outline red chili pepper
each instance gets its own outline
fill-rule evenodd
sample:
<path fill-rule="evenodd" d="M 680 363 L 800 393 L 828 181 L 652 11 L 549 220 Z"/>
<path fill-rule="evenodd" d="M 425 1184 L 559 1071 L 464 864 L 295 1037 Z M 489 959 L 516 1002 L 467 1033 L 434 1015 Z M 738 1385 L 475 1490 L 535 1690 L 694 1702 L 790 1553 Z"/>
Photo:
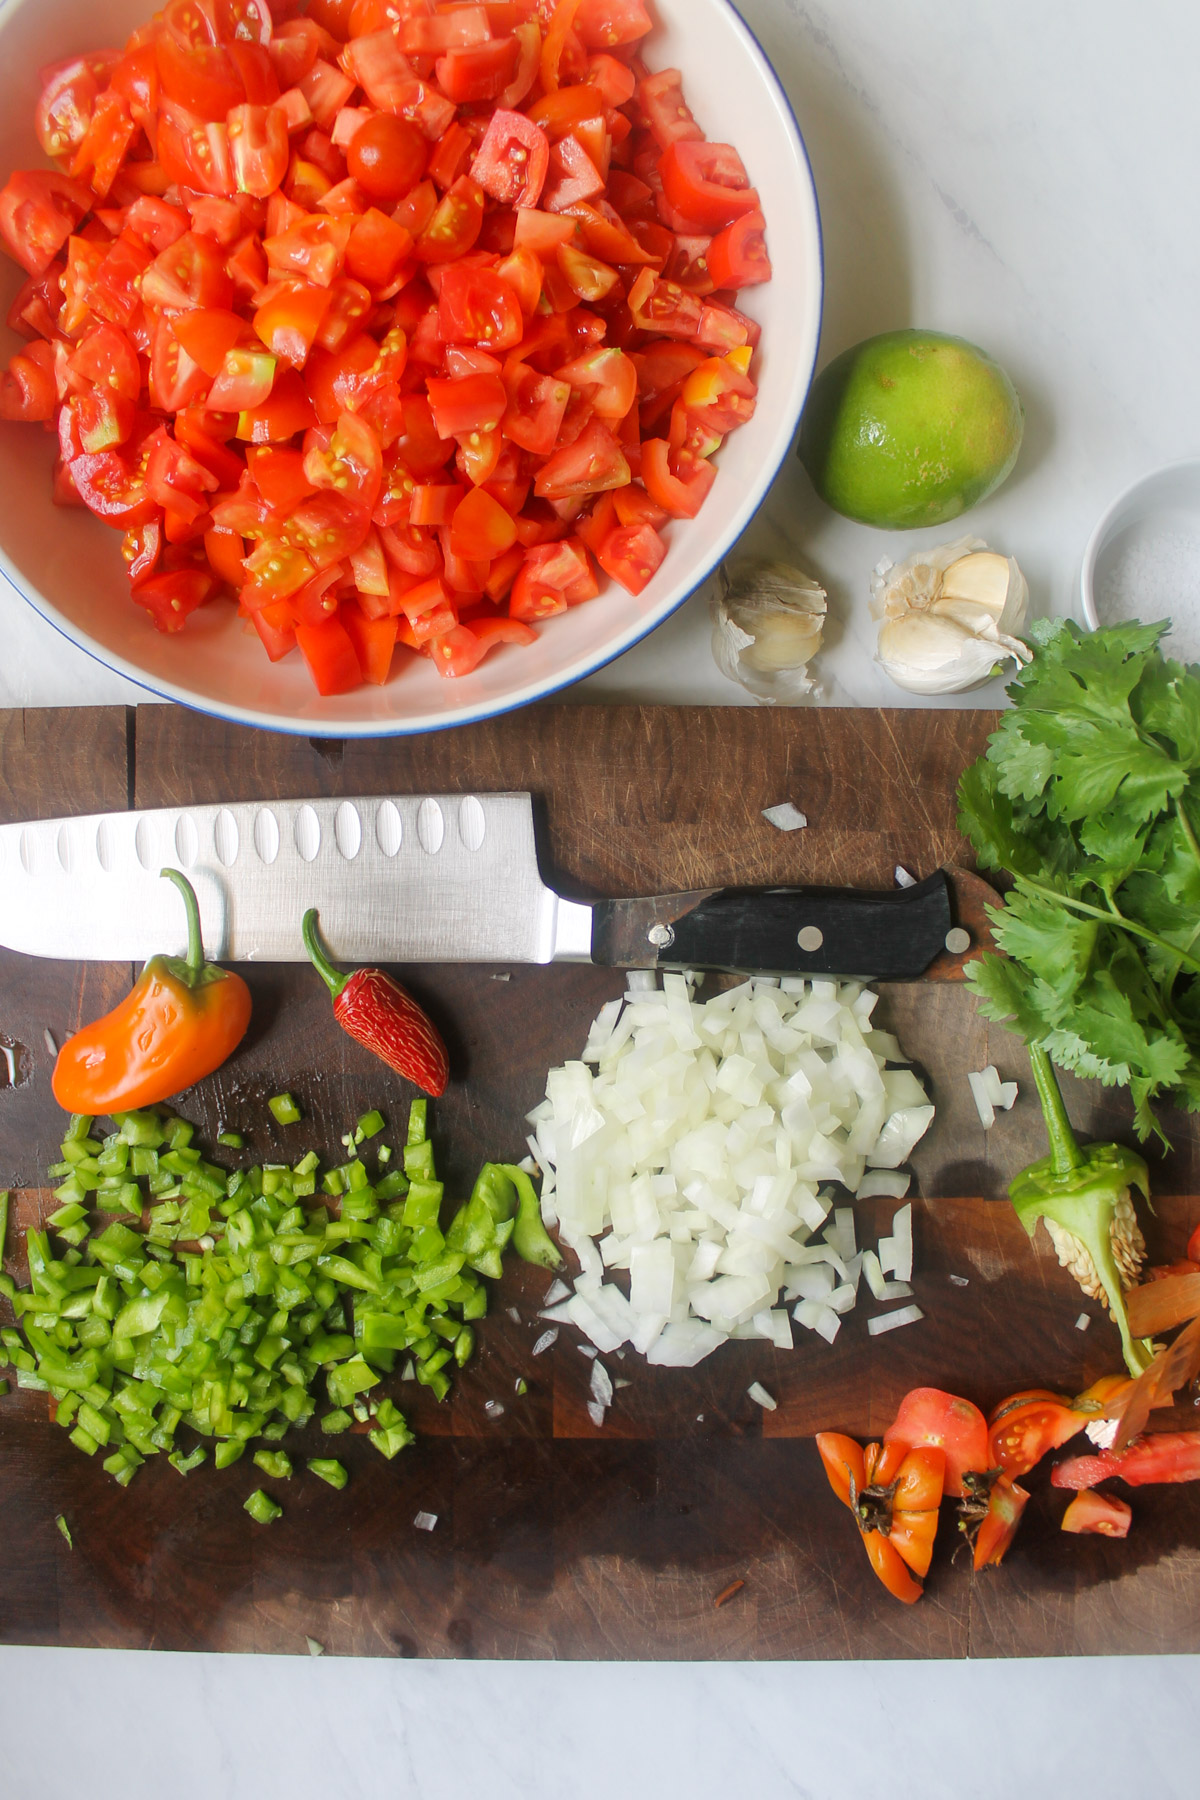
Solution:
<path fill-rule="evenodd" d="M 410 995 L 382 969 L 362 968 L 346 976 L 331 963 L 317 939 L 318 912 L 313 908 L 304 915 L 302 930 L 307 953 L 333 995 L 335 1019 L 352 1038 L 435 1099 L 445 1092 L 449 1074 L 448 1053 L 433 1023 Z"/>

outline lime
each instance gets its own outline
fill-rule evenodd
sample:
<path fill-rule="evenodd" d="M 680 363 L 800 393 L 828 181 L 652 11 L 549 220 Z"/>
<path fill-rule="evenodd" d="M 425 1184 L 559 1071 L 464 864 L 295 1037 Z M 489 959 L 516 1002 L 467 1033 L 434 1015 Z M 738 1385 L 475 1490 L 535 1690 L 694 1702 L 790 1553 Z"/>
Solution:
<path fill-rule="evenodd" d="M 919 330 L 901 330 L 873 337 L 839 355 L 815 380 L 803 417 L 799 453 L 817 491 L 831 507 L 853 519 L 879 528 L 902 529 L 939 525 L 962 514 L 1001 484 L 1014 466 L 1022 439 L 1024 412 L 1006 372 L 978 348 L 960 338 Z"/>

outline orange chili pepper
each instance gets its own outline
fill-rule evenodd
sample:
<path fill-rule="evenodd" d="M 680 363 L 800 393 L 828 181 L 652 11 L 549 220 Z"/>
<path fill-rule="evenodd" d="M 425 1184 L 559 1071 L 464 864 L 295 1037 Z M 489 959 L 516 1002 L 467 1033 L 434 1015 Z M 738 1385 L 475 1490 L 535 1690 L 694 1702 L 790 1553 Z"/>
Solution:
<path fill-rule="evenodd" d="M 153 957 L 129 995 L 114 1010 L 70 1038 L 59 1052 L 51 1082 L 55 1097 L 67 1112 L 95 1116 L 139 1109 L 172 1097 L 217 1069 L 229 1057 L 247 1031 L 251 1010 L 251 993 L 240 976 L 205 962 L 197 900 L 190 883 L 177 870 L 163 869 L 162 875 L 177 885 L 189 913 L 187 958 Z"/>

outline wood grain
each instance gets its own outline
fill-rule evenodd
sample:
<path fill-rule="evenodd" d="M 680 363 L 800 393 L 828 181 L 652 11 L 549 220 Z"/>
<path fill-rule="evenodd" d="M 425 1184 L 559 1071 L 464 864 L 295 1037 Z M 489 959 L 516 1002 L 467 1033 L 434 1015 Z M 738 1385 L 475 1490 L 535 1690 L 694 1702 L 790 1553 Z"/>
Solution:
<path fill-rule="evenodd" d="M 921 1605 L 902 1609 L 883 1594 L 821 1472 L 810 1435 L 819 1427 L 878 1432 L 907 1387 L 925 1381 L 959 1388 L 984 1405 L 1034 1381 L 1073 1392 L 1116 1361 L 1115 1335 L 1041 1244 L 1030 1245 L 1003 1197 L 1007 1179 L 1043 1147 L 1023 1050 L 951 985 L 905 984 L 885 991 L 879 1013 L 930 1077 L 940 1116 L 916 1157 L 919 1327 L 871 1340 L 861 1305 L 831 1348 L 799 1329 L 794 1351 L 732 1343 L 694 1372 L 649 1370 L 630 1352 L 607 1365 L 628 1382 L 599 1432 L 585 1411 L 590 1365 L 571 1330 L 534 1360 L 546 1274 L 513 1266 L 498 1286 L 476 1357 L 442 1408 L 413 1385 L 396 1390 L 421 1442 L 388 1465 L 360 1438 L 338 1440 L 352 1482 L 343 1495 L 303 1476 L 279 1487 L 285 1516 L 267 1529 L 248 1522 L 241 1503 L 262 1478 L 250 1465 L 182 1478 L 159 1458 L 124 1492 L 47 1423 L 43 1397 L 17 1392 L 0 1402 L 0 1512 L 10 1550 L 0 1564 L 0 1641 L 300 1653 L 311 1635 L 331 1653 L 459 1657 L 821 1658 L 1060 1654 L 1200 1649 L 1200 1517 L 1193 1488 L 1139 1490 L 1128 1542 L 1065 1538 L 1057 1527 L 1064 1501 L 1039 1473 L 1023 1532 L 1006 1566 L 979 1579 L 952 1558 L 948 1526 Z M 897 861 L 919 876 L 967 853 L 955 829 L 953 785 L 995 724 L 992 715 L 547 706 L 449 734 L 343 744 L 256 734 L 168 707 L 124 713 L 0 715 L 0 819 L 163 804 L 385 792 L 533 790 L 542 806 L 547 858 L 564 890 L 597 897 L 728 883 L 818 882 L 889 886 Z M 591 1016 L 622 982 L 602 969 L 420 968 L 401 972 L 446 1029 L 455 1077 L 434 1125 L 441 1170 L 460 1194 L 484 1157 L 522 1153 L 525 1112 L 540 1098 L 546 1067 L 578 1054 Z M 411 1093 L 336 1029 L 322 985 L 299 967 L 250 968 L 255 1023 L 233 1062 L 180 1103 L 209 1144 L 223 1126 L 245 1129 L 250 1159 L 338 1149 L 341 1132 L 370 1104 L 401 1121 Z M 32 962 L 0 953 L 0 1031 L 28 1047 L 23 1085 L 0 1093 L 0 1182 L 20 1188 L 19 1223 L 42 1215 L 41 1170 L 54 1158 L 61 1119 L 50 1097 L 46 1026 L 59 1037 L 123 993 L 130 970 Z M 1200 1209 L 1200 1143 L 1187 1119 L 1169 1120 L 1176 1151 L 1154 1167 L 1153 1257 L 1178 1256 Z M 990 1061 L 1024 1085 L 1019 1106 L 983 1133 L 964 1076 Z M 1122 1097 L 1068 1083 L 1072 1117 L 1093 1135 L 1129 1134 Z M 785 836 L 765 824 L 760 810 L 788 798 L 809 815 L 809 831 Z M 264 1103 L 284 1086 L 302 1102 L 304 1124 L 279 1128 Z M 890 1202 L 859 1206 L 861 1239 L 889 1227 Z M 295 1440 L 296 1465 L 328 1445 L 312 1432 Z M 756 1378 L 779 1402 L 765 1414 L 745 1392 Z M 735 1579 L 747 1585 L 718 1611 L 712 1601 Z M 439 1515 L 432 1534 L 412 1528 L 419 1510 Z M 75 1533 L 71 1552 L 53 1524 L 62 1512 Z"/>

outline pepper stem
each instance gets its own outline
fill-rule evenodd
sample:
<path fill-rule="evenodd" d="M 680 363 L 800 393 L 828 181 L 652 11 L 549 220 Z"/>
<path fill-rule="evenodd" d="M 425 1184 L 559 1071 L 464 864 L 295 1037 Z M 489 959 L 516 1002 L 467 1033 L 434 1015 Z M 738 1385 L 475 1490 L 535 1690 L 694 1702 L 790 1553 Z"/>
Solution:
<path fill-rule="evenodd" d="M 189 985 L 194 986 L 203 974 L 205 966 L 205 958 L 197 897 L 191 884 L 181 872 L 171 868 L 163 868 L 160 872 L 161 877 L 170 880 L 181 894 L 187 911 L 188 931 L 188 947 L 186 957 Z"/>
<path fill-rule="evenodd" d="M 326 954 L 317 934 L 318 909 L 311 909 L 303 916 L 302 931 L 304 945 L 313 965 L 326 983 L 336 1001 L 351 978 L 335 967 Z"/>
<path fill-rule="evenodd" d="M 1035 1082 L 1044 1117 L 1053 1171 L 1056 1176 L 1065 1176 L 1082 1166 L 1083 1159 L 1068 1117 L 1050 1058 L 1040 1045 L 1030 1044 L 1028 1048 Z"/>

